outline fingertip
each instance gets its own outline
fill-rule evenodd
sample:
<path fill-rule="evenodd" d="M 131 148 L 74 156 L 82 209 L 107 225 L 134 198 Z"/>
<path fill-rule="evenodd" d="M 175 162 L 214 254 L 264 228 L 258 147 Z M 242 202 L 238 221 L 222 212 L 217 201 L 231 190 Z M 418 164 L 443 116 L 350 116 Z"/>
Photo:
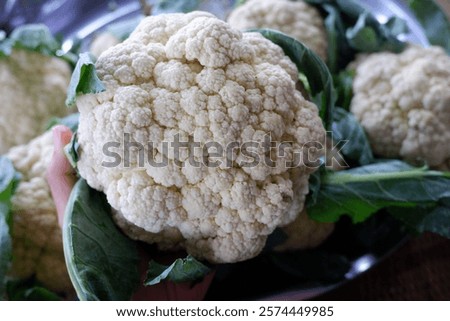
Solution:
<path fill-rule="evenodd" d="M 64 148 L 71 141 L 73 134 L 70 128 L 67 127 L 63 125 L 58 125 L 52 128 L 55 150 L 58 150 Z"/>

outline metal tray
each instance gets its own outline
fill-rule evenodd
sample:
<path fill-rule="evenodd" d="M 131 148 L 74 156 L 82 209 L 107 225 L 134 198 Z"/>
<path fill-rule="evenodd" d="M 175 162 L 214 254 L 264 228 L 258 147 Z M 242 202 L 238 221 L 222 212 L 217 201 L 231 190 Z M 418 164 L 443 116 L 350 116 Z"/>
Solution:
<path fill-rule="evenodd" d="M 311 298 L 337 287 L 370 269 L 398 247 L 405 239 L 406 234 L 398 224 L 387 215 L 378 215 L 364 223 L 356 226 L 345 220 L 339 223 L 334 233 L 329 240 L 318 249 L 295 253 L 298 262 L 298 268 L 285 273 L 283 257 L 274 257 L 270 254 L 264 254 L 250 261 L 220 267 L 207 296 L 208 300 L 271 299 L 294 300 Z M 69 50 L 77 39 L 87 40 L 111 23 L 126 20 L 140 15 L 140 6 L 138 1 L 116 0 L 1 0 L 0 5 L 0 29 L 10 30 L 24 23 L 45 23 L 53 33 L 63 37 L 65 50 Z M 406 40 L 427 46 L 428 41 L 420 25 L 403 1 L 399 0 L 359 0 L 381 21 L 386 21 L 390 17 L 396 15 L 408 22 L 411 33 L 405 36 Z M 234 4 L 234 0 L 202 1 L 201 9 L 213 12 L 222 19 L 226 16 Z"/>

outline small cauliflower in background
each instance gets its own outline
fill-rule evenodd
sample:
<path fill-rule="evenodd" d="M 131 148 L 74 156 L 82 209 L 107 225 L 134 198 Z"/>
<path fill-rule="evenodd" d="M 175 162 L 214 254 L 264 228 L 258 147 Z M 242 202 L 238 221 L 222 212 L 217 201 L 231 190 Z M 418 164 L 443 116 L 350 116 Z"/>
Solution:
<path fill-rule="evenodd" d="M 317 247 L 327 240 L 334 230 L 336 224 L 332 223 L 324 223 L 315 221 L 308 217 L 306 210 L 303 210 L 299 215 L 296 220 L 287 226 L 283 227 L 282 230 L 288 238 L 283 243 L 275 248 L 276 251 L 291 251 L 312 249 Z"/>
<path fill-rule="evenodd" d="M 90 45 L 89 50 L 95 57 L 99 57 L 103 52 L 112 47 L 120 43 L 122 41 L 116 37 L 116 36 L 109 32 L 106 31 L 101 33 L 96 36 L 95 37 Z"/>
<path fill-rule="evenodd" d="M 105 193 L 116 214 L 116 221 L 130 237 L 150 243 L 156 243 L 163 249 L 184 248 L 194 257 L 216 263 L 229 263 L 247 260 L 258 255 L 262 250 L 268 237 L 276 228 L 293 222 L 302 210 L 308 190 L 308 178 L 315 169 L 303 164 L 291 169 L 289 162 L 296 152 L 304 159 L 314 160 L 323 155 L 319 149 L 307 151 L 304 145 L 311 142 L 324 142 L 325 131 L 316 106 L 306 100 L 296 88 L 298 69 L 281 49 L 258 33 L 243 33 L 208 13 L 194 12 L 187 14 L 171 14 L 145 18 L 127 40 L 103 53 L 95 64 L 98 74 L 106 88 L 106 92 L 81 96 L 77 101 L 80 117 L 78 140 L 80 146 L 78 167 L 80 175 L 94 188 Z M 205 152 L 200 148 L 189 152 L 185 149 L 180 152 L 180 166 L 175 163 L 176 157 L 171 150 L 165 149 L 163 142 L 173 143 L 177 134 L 181 142 L 196 142 L 203 146 L 208 142 L 218 143 L 225 149 L 229 143 L 259 142 L 261 147 L 267 133 L 276 142 L 290 142 L 283 157 L 277 155 L 272 158 L 274 166 L 268 166 L 260 162 L 255 166 L 243 166 L 247 158 L 236 149 L 224 157 L 217 157 L 215 148 Z M 101 164 L 112 159 L 104 154 L 105 143 L 122 142 L 127 132 L 133 144 L 139 143 L 143 148 L 130 148 L 130 167 L 123 163 L 111 168 Z M 154 162 L 168 161 L 168 166 L 154 166 L 146 161 L 139 167 L 139 156 L 142 152 Z M 266 159 L 268 151 L 264 148 L 258 148 L 254 151 L 260 159 Z M 127 147 L 121 144 L 109 150 L 122 155 Z M 189 157 L 199 162 L 201 166 L 193 166 L 189 161 Z"/>
<path fill-rule="evenodd" d="M 399 54 L 389 53 L 380 53 L 364 56 L 352 66 L 356 71 L 353 87 L 354 95 L 351 105 L 351 111 L 355 114 L 367 133 L 375 154 L 388 158 L 402 158 L 411 162 L 424 161 L 433 168 L 445 168 L 445 164 L 450 161 L 450 58 L 442 48 L 436 47 L 427 48 L 411 47 Z"/>
<path fill-rule="evenodd" d="M 22 49 L 14 49 L 10 55 L 0 58 L 0 93 L 1 101 L 0 134 L 0 154 L 6 153 L 11 147 L 29 142 L 33 138 L 42 133 L 51 118 L 67 115 L 68 111 L 65 107 L 66 92 L 71 76 L 71 67 L 61 59 Z"/>
<path fill-rule="evenodd" d="M 283 252 L 284 251 L 292 251 L 312 249 L 318 247 L 328 239 L 335 229 L 335 224 L 316 221 L 310 218 L 305 208 L 292 223 L 281 228 L 287 239 L 275 248 L 275 251 Z M 347 169 L 348 165 L 344 163 L 342 163 L 343 157 L 338 150 L 333 149 L 333 142 L 330 138 L 326 138 L 326 159 L 327 169 L 333 171 L 339 171 Z"/>
<path fill-rule="evenodd" d="M 45 175 L 51 161 L 54 147 L 52 132 L 48 131 L 28 144 L 12 148 L 6 156 L 11 160 L 17 171 L 21 173 L 22 177 L 12 200 L 12 206 L 13 228 L 12 232 L 13 244 L 13 262 L 11 270 L 12 276 L 23 279 L 35 276 L 37 280 L 50 290 L 60 293 L 72 291 L 72 287 L 64 260 L 61 228 L 58 224 L 56 208 Z"/>
<path fill-rule="evenodd" d="M 300 0 L 296 1 L 286 0 L 250 0 L 233 10 L 227 19 L 231 26 L 243 31 L 255 28 L 266 28 L 278 30 L 294 38 L 303 43 L 318 54 L 324 61 L 327 57 L 327 53 L 328 41 L 323 19 L 318 10 L 314 7 Z"/>

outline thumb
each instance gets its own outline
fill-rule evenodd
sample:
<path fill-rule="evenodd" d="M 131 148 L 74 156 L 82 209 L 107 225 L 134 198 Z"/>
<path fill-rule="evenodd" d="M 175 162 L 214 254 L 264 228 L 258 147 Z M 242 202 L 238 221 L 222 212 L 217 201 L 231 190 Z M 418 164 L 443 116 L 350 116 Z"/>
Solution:
<path fill-rule="evenodd" d="M 56 207 L 58 215 L 58 221 L 61 227 L 63 223 L 64 213 L 71 192 L 76 181 L 75 173 L 70 163 L 66 157 L 64 151 L 65 146 L 70 143 L 73 135 L 72 131 L 67 127 L 59 125 L 54 127 L 53 130 L 54 150 L 51 162 L 46 174 L 47 181 L 49 185 Z"/>

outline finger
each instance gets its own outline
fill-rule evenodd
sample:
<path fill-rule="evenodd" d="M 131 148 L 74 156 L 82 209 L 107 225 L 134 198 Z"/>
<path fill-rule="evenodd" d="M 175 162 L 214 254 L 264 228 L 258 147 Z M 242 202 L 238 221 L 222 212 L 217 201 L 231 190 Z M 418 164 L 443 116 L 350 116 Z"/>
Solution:
<path fill-rule="evenodd" d="M 72 188 L 76 181 L 73 168 L 67 159 L 64 152 L 64 147 L 71 142 L 73 132 L 67 127 L 59 125 L 53 128 L 54 151 L 51 162 L 46 174 L 48 184 L 49 184 L 53 199 L 57 209 L 59 226 L 63 224 L 64 213 Z"/>

